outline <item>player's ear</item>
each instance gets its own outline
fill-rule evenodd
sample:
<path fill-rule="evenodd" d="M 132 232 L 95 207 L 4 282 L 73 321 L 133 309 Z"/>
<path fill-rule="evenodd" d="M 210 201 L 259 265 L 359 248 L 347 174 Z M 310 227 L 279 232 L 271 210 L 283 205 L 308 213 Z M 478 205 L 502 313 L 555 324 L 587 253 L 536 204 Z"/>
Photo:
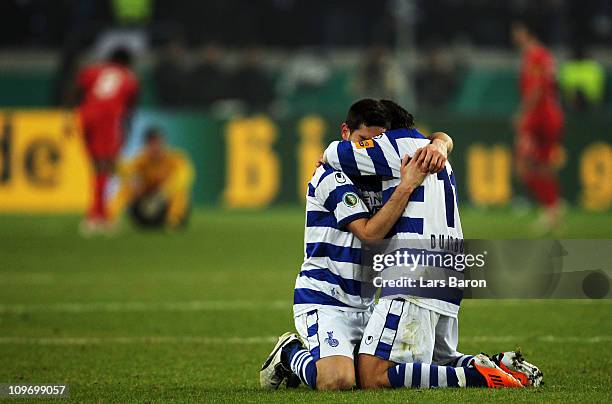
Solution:
<path fill-rule="evenodd" d="M 346 123 L 342 123 L 341 126 L 341 136 L 343 140 L 349 140 L 350 134 L 350 130 L 347 124 Z"/>

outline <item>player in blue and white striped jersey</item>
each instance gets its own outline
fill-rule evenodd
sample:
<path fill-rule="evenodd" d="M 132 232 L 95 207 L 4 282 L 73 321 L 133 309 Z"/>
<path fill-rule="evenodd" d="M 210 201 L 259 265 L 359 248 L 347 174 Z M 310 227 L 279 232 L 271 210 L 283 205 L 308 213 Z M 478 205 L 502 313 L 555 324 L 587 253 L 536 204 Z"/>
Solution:
<path fill-rule="evenodd" d="M 276 388 L 288 373 L 281 370 L 292 370 L 305 384 L 318 389 L 350 389 L 355 383 L 354 350 L 361 338 L 371 312 L 375 290 L 371 285 L 370 276 L 361 268 L 361 241 L 382 240 L 402 214 L 413 190 L 417 188 L 425 176 L 413 162 L 409 163 L 406 159 L 399 171 L 400 180 L 394 192 L 388 196 L 386 205 L 373 214 L 362 198 L 362 192 L 346 174 L 327 165 L 318 167 L 307 187 L 306 203 L 305 253 L 304 262 L 296 281 L 294 293 L 294 314 L 296 329 L 306 345 L 306 350 L 298 343 L 291 345 L 296 338 L 290 334 L 283 335 L 260 371 L 260 381 L 263 387 Z M 343 126 L 343 138 L 356 141 L 366 140 L 383 132 L 387 124 L 386 111 L 378 101 L 366 99 L 356 103 L 350 108 L 346 122 Z"/>
<path fill-rule="evenodd" d="M 332 167 L 340 169 L 348 175 L 355 176 L 377 175 L 383 179 L 382 194 L 384 204 L 399 182 L 399 173 L 401 158 L 406 155 L 413 156 L 416 150 L 426 146 L 432 141 L 413 128 L 405 128 L 389 131 L 372 139 L 357 143 L 344 141 L 332 142 L 325 151 L 324 158 Z M 411 198 L 412 203 L 407 206 L 405 212 L 392 229 L 389 235 L 399 239 L 424 240 L 423 247 L 427 248 L 432 237 L 438 240 L 442 237 L 445 243 L 450 240 L 462 240 L 463 236 L 457 203 L 456 182 L 450 163 L 446 162 L 440 171 L 427 177 Z M 461 298 L 459 290 L 441 296 L 437 299 L 415 299 L 415 303 L 446 316 L 457 317 Z"/>

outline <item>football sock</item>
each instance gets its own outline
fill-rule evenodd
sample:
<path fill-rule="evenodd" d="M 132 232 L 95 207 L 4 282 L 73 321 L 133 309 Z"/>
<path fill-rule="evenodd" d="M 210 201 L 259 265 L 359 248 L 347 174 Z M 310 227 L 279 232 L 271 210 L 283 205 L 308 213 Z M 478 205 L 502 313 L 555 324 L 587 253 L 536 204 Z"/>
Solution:
<path fill-rule="evenodd" d="M 487 387 L 486 379 L 473 367 L 459 367 L 441 366 L 418 363 L 409 363 L 407 364 L 400 364 L 394 367 L 389 368 L 388 372 L 388 376 L 391 387 L 395 388 L 406 387 L 412 388 L 473 387 Z"/>
<path fill-rule="evenodd" d="M 303 348 L 299 342 L 294 344 L 291 344 L 284 348 L 281 354 L 281 359 L 284 365 L 288 365 L 292 372 L 298 376 L 303 383 L 314 389 L 316 388 L 317 371 L 316 364 L 309 350 Z"/>
<path fill-rule="evenodd" d="M 107 217 L 106 207 L 104 199 L 105 192 L 109 176 L 106 172 L 99 172 L 95 174 L 94 183 L 94 188 L 92 204 L 89 214 L 89 218 L 99 219 L 97 218 L 104 219 Z"/>
<path fill-rule="evenodd" d="M 559 196 L 559 186 L 557 177 L 533 173 L 526 177 L 526 184 L 529 189 L 538 202 L 544 206 L 553 206 L 558 202 Z"/>
<path fill-rule="evenodd" d="M 464 367 L 471 366 L 473 362 L 474 356 L 472 355 L 463 355 L 454 359 L 448 364 L 449 366 L 460 367 Z"/>

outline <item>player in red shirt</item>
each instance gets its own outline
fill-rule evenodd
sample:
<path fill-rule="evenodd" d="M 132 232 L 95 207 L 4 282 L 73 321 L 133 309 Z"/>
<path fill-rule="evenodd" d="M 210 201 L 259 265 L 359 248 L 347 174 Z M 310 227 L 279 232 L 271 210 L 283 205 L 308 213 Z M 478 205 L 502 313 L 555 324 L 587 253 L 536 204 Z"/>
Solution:
<path fill-rule="evenodd" d="M 563 114 L 559 104 L 555 78 L 555 63 L 550 51 L 541 44 L 531 28 L 524 22 L 515 22 L 512 27 L 512 36 L 515 43 L 522 51 L 522 61 L 519 84 L 521 103 L 516 118 L 516 160 L 518 176 L 534 197 L 544 208 L 542 223 L 548 231 L 557 227 L 560 220 L 558 171 L 561 152 L 561 138 L 563 126 Z"/>
<path fill-rule="evenodd" d="M 81 97 L 81 102 L 78 111 L 88 153 L 92 161 L 95 174 L 93 185 L 93 200 L 84 223 L 85 229 L 90 232 L 100 229 L 104 229 L 109 222 L 104 197 L 108 180 L 114 169 L 116 160 L 124 139 L 124 126 L 129 118 L 136 101 L 139 85 L 137 78 L 130 69 L 131 63 L 131 55 L 129 51 L 123 48 L 116 48 L 106 62 L 87 66 L 78 74 L 77 84 Z"/>

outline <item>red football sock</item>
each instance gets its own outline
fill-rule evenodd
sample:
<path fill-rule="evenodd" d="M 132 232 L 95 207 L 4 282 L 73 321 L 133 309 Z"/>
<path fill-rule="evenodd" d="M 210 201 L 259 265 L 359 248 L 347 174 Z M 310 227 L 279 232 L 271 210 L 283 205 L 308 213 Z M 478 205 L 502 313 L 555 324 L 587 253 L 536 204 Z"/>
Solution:
<path fill-rule="evenodd" d="M 546 176 L 541 179 L 540 192 L 540 199 L 542 203 L 545 207 L 552 207 L 556 205 L 558 201 L 559 197 L 559 186 L 557 178 L 552 176 Z"/>
<path fill-rule="evenodd" d="M 93 200 L 89 212 L 88 217 L 91 219 L 106 219 L 107 217 L 106 205 L 104 199 L 107 184 L 109 176 L 107 172 L 99 172 L 95 174 L 94 181 Z"/>
<path fill-rule="evenodd" d="M 527 186 L 537 201 L 542 205 L 546 207 L 551 207 L 557 204 L 559 197 L 559 188 L 558 179 L 554 176 L 531 173 L 526 175 L 524 179 Z"/>

